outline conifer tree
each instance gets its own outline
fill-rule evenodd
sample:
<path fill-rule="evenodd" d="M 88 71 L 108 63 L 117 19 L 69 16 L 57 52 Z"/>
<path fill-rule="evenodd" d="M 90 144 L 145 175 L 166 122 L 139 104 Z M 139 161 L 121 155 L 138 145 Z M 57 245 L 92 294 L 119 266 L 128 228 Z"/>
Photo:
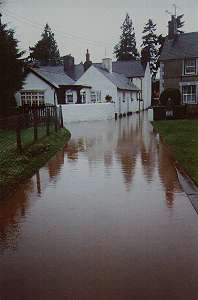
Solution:
<path fill-rule="evenodd" d="M 15 93 L 21 89 L 23 82 L 23 63 L 21 58 L 24 53 L 19 50 L 18 45 L 18 41 L 15 39 L 13 30 L 7 28 L 7 24 L 3 24 L 1 21 L 1 13 L 0 16 L 0 115 L 4 115 L 9 114 L 11 107 L 16 105 L 15 98 Z"/>
<path fill-rule="evenodd" d="M 41 65 L 56 65 L 60 64 L 60 56 L 57 44 L 54 37 L 54 33 L 52 32 L 50 27 L 47 22 L 45 26 L 44 31 L 41 36 L 41 40 L 38 41 L 34 47 L 30 47 L 30 58 L 33 60 L 39 61 Z"/>
<path fill-rule="evenodd" d="M 184 14 L 183 14 L 181 15 L 180 15 L 176 17 L 177 25 L 177 30 L 179 34 L 180 32 L 180 34 L 185 32 L 180 29 L 183 28 L 183 27 L 185 23 L 182 19 L 184 16 Z"/>
<path fill-rule="evenodd" d="M 119 43 L 114 47 L 114 53 L 118 61 L 119 60 L 128 60 L 135 59 L 140 56 L 139 55 L 136 46 L 136 41 L 134 29 L 132 21 L 132 20 L 127 12 L 124 22 L 121 27 L 122 34 L 121 32 L 121 34 Z"/>
<path fill-rule="evenodd" d="M 142 38 L 143 41 L 141 47 L 142 45 L 142 54 L 146 53 L 147 57 L 146 58 L 142 57 L 141 60 L 143 60 L 145 62 L 149 62 L 152 75 L 153 78 L 155 78 L 157 72 L 158 66 L 157 62 L 158 62 L 159 53 L 158 48 L 158 37 L 156 33 L 156 26 L 150 18 L 144 27 L 143 31 L 143 35 L 144 34 Z"/>

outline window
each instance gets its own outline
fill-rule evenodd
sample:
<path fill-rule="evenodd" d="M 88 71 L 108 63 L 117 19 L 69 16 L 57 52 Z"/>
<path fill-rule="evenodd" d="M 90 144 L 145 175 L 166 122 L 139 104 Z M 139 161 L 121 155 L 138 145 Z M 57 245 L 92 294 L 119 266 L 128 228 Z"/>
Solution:
<path fill-rule="evenodd" d="M 187 59 L 189 60 L 185 60 L 184 65 L 184 75 L 192 75 L 196 74 L 196 59 Z"/>
<path fill-rule="evenodd" d="M 133 78 L 129 78 L 129 85 L 131 85 L 132 87 L 133 82 Z"/>
<path fill-rule="evenodd" d="M 86 91 L 81 91 L 81 103 L 86 103 Z"/>
<path fill-rule="evenodd" d="M 123 92 L 123 102 L 125 102 L 126 98 L 126 94 L 124 90 Z"/>
<path fill-rule="evenodd" d="M 73 99 L 74 101 L 73 96 L 73 92 L 70 90 L 69 89 L 66 93 L 66 103 L 73 103 Z"/>
<path fill-rule="evenodd" d="M 91 102 L 96 103 L 97 102 L 101 102 L 101 91 L 96 90 L 92 90 L 91 93 Z"/>
<path fill-rule="evenodd" d="M 131 103 L 134 99 L 133 98 L 133 92 L 130 92 Z"/>
<path fill-rule="evenodd" d="M 21 104 L 23 105 L 27 104 L 25 105 L 41 105 L 45 103 L 44 91 L 22 91 L 20 92 L 21 96 Z"/>
<path fill-rule="evenodd" d="M 196 85 L 187 85 L 189 86 L 184 86 L 182 87 L 183 103 L 186 104 L 193 104 L 197 103 L 196 94 Z"/>

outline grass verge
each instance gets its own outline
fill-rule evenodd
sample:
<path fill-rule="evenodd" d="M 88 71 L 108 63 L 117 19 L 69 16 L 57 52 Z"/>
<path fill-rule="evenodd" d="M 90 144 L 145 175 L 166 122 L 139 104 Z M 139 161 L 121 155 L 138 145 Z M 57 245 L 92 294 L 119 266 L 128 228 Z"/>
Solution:
<path fill-rule="evenodd" d="M 29 143 L 29 128 L 26 133 L 25 131 L 23 136 L 26 136 L 24 145 L 23 153 L 19 155 L 16 151 L 15 136 L 10 133 L 6 136 L 0 134 L 0 198 L 6 197 L 4 196 L 14 189 L 17 185 L 19 183 L 32 176 L 38 168 L 42 167 L 57 151 L 61 149 L 70 138 L 70 132 L 66 129 L 62 129 L 57 132 L 52 133 L 48 136 L 44 136 L 37 141 L 37 142 L 33 144 Z M 6 147 L 2 140 L 9 140 L 8 146 Z"/>
<path fill-rule="evenodd" d="M 158 131 L 163 138 L 165 142 L 169 145 L 172 151 L 175 158 L 180 164 L 198 184 L 198 120 L 170 120 L 168 121 L 154 121 L 153 124 L 154 128 Z"/>

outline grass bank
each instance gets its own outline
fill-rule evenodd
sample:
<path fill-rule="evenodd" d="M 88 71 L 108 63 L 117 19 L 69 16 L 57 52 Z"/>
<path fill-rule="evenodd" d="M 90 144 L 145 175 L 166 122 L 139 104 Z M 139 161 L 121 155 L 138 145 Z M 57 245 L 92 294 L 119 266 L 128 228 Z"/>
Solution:
<path fill-rule="evenodd" d="M 15 133 L 11 132 L 0 132 L 0 198 L 4 197 L 4 196 L 15 188 L 17 184 L 23 181 L 33 175 L 37 169 L 41 167 L 59 150 L 60 150 L 69 139 L 70 138 L 70 134 L 68 130 L 64 129 L 59 130 L 57 133 L 53 132 L 48 136 L 44 136 L 40 137 L 36 143 L 32 143 L 32 128 L 24 130 L 22 139 L 24 145 L 22 154 L 18 154 L 16 150 L 16 140 Z"/>
<path fill-rule="evenodd" d="M 198 120 L 171 120 L 167 121 L 154 121 L 153 124 L 154 128 L 158 131 L 165 141 L 170 147 L 173 152 L 175 158 L 194 180 L 198 183 Z"/>

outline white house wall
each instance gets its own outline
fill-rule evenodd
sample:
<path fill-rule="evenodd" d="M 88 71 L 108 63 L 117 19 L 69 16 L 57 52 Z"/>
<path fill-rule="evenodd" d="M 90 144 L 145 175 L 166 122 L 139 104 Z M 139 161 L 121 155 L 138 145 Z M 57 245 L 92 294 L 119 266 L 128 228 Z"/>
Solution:
<path fill-rule="evenodd" d="M 54 104 L 54 96 L 56 101 L 57 101 L 57 96 L 55 93 L 55 89 L 49 85 L 48 84 L 33 73 L 28 73 L 27 77 L 25 78 L 25 82 L 23 86 L 22 90 L 40 91 L 44 91 L 45 99 L 45 103 L 50 104 Z M 17 93 L 16 96 L 17 104 L 20 105 L 21 105 L 21 100 L 20 93 Z"/>
<path fill-rule="evenodd" d="M 109 80 L 98 70 L 93 66 L 91 66 L 81 77 L 76 83 L 76 85 L 86 85 L 91 86 L 93 90 L 101 91 L 101 100 L 102 102 L 106 102 L 105 97 L 108 95 L 112 97 L 113 102 L 117 103 L 117 87 Z"/>
<path fill-rule="evenodd" d="M 143 79 L 143 95 L 144 105 L 144 109 L 146 109 L 151 106 L 151 96 L 152 92 L 151 89 L 152 87 L 151 76 L 149 64 L 148 62 L 145 72 L 145 75 Z"/>
<path fill-rule="evenodd" d="M 130 91 L 126 91 L 118 90 L 118 108 L 116 112 L 119 114 L 126 114 L 130 112 L 135 112 L 139 111 L 139 101 L 137 101 L 137 94 L 136 92 L 132 92 L 132 96 L 131 98 L 131 93 Z M 125 92 L 125 96 L 124 98 L 124 94 Z"/>
<path fill-rule="evenodd" d="M 115 116 L 115 104 L 113 103 L 93 103 L 91 104 L 82 104 L 66 105 L 62 105 L 62 110 L 64 123 L 76 122 L 91 121 L 104 120 L 113 119 Z"/>

